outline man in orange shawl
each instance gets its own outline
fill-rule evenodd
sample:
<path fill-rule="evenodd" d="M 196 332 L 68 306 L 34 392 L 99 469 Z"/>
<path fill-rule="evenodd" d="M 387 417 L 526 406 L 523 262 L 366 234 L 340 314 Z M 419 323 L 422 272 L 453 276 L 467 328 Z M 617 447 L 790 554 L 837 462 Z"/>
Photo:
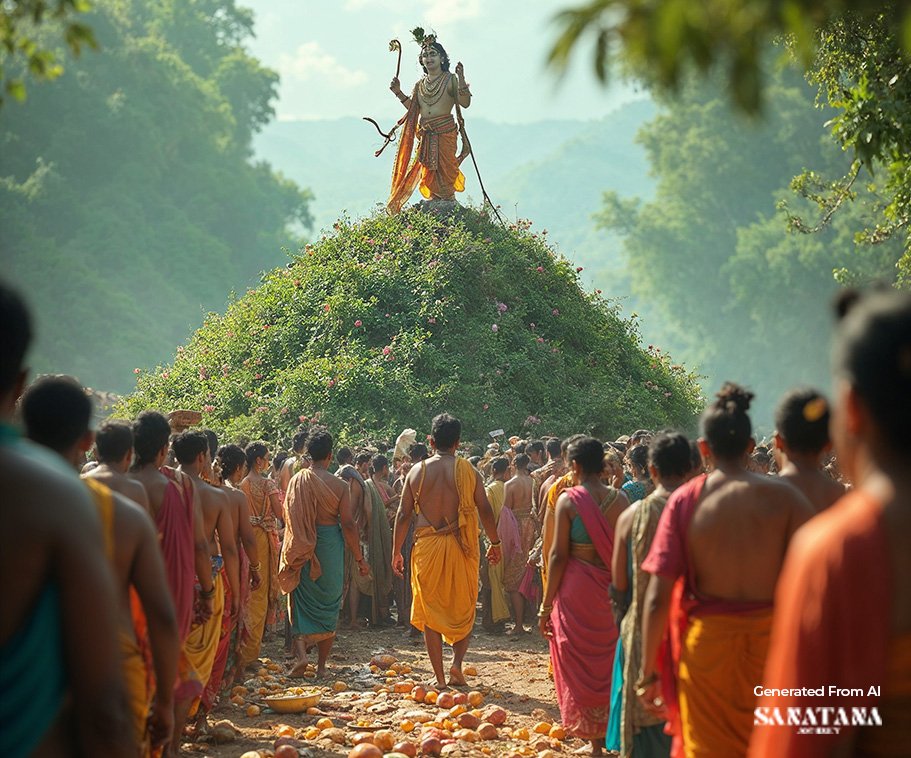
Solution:
<path fill-rule="evenodd" d="M 442 657 L 442 640 L 453 646 L 453 662 L 450 668 L 449 685 L 466 683 L 461 668 L 475 620 L 479 574 L 479 515 L 491 545 L 486 553 L 491 565 L 500 562 L 501 550 L 494 516 L 479 474 L 466 459 L 455 457 L 462 429 L 460 421 L 445 412 L 432 420 L 431 435 L 435 455 L 412 468 L 407 477 L 395 523 L 393 557 L 393 571 L 403 577 L 404 561 L 401 550 L 412 518 L 416 514 L 414 544 L 411 561 L 413 598 L 411 623 L 424 632 L 426 648 L 439 686 L 446 686 Z"/>
<path fill-rule="evenodd" d="M 461 62 L 457 63 L 454 75 L 449 71 L 450 62 L 445 50 L 433 36 L 423 37 L 423 30 L 414 30 L 419 33 L 422 48 L 419 61 L 425 74 L 415 85 L 410 97 L 403 92 L 398 77 L 392 80 L 390 88 L 407 110 L 392 173 L 392 188 L 386 207 L 391 214 L 398 213 L 418 185 L 424 198 L 431 199 L 453 200 L 455 192 L 464 190 L 466 179 L 458 167 L 468 152 L 456 155 L 457 134 L 460 128 L 451 114 L 454 107 L 470 107 L 471 95 Z M 416 153 L 414 148 L 415 138 L 418 143 Z"/>
<path fill-rule="evenodd" d="M 318 652 L 317 677 L 324 677 L 326 663 L 333 644 L 342 598 L 345 567 L 344 548 L 345 543 L 354 557 L 361 577 L 369 574 L 369 567 L 361 551 L 360 542 L 351 509 L 349 487 L 345 481 L 329 473 L 328 468 L 332 460 L 333 437 L 324 428 L 314 428 L 304 444 L 313 464 L 294 475 L 289 483 L 284 503 L 284 519 L 286 527 L 279 564 L 278 583 L 282 592 L 288 595 L 288 608 L 296 660 L 289 673 L 292 677 L 303 677 L 307 668 L 307 650 L 316 645 Z"/>

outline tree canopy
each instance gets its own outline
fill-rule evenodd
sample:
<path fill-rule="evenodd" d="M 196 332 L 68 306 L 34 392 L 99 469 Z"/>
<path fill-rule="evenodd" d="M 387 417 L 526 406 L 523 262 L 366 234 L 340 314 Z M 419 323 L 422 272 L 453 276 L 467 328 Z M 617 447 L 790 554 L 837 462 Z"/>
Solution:
<path fill-rule="evenodd" d="M 838 286 L 834 272 L 838 269 L 856 282 L 897 281 L 902 248 L 899 239 L 876 245 L 856 244 L 855 237 L 877 212 L 877 200 L 861 180 L 854 200 L 816 235 L 787 234 L 786 219 L 776 208 L 777 201 L 789 196 L 789 211 L 796 216 L 810 217 L 818 212 L 814 201 L 794 196 L 789 187 L 793 176 L 810 165 L 829 175 L 841 176 L 852 163 L 828 138 L 823 124 L 835 111 L 814 109 L 814 93 L 796 70 L 779 69 L 771 75 L 767 93 L 770 105 L 763 121 L 749 122 L 731 108 L 716 78 L 690 78 L 675 97 L 663 98 L 661 113 L 639 132 L 658 186 L 654 197 L 649 203 L 608 193 L 597 222 L 622 236 L 633 288 L 660 340 L 717 383 L 729 379 L 765 388 L 757 400 L 757 418 L 768 418 L 779 395 L 796 384 L 828 384 L 828 349 L 831 318 L 828 303 Z"/>
<path fill-rule="evenodd" d="M 403 428 L 424 423 L 446 409 L 463 420 L 465 440 L 478 440 L 497 427 L 532 434 L 586 431 L 609 438 L 639 426 L 692 428 L 703 401 L 694 376 L 657 347 L 642 345 L 634 321 L 622 319 L 615 304 L 580 288 L 578 271 L 524 221 L 505 228 L 466 208 L 447 220 L 416 209 L 391 217 L 379 215 L 357 223 L 338 221 L 334 233 L 305 248 L 289 265 L 266 274 L 260 286 L 235 300 L 224 315 L 211 314 L 185 347 L 179 347 L 172 363 L 143 373 L 124 410 L 191 408 L 204 411 L 204 423 L 228 435 L 283 441 L 298 424 L 319 420 L 345 441 L 394 438 Z"/>
<path fill-rule="evenodd" d="M 726 82 L 730 100 L 741 110 L 754 114 L 762 110 L 764 91 L 768 102 L 769 68 L 766 63 L 770 42 L 785 39 L 791 55 L 801 63 L 812 82 L 820 87 L 820 102 L 836 109 L 830 125 L 835 142 L 854 157 L 856 163 L 840 175 L 827 176 L 809 164 L 794 188 L 818 202 L 820 223 L 806 223 L 792 215 L 794 229 L 815 230 L 826 224 L 851 195 L 862 164 L 870 178 L 866 191 L 878 198 L 879 217 L 874 216 L 862 234 L 875 243 L 895 233 L 904 237 L 907 256 L 903 265 L 905 283 L 911 264 L 911 2 L 904 0 L 870 3 L 859 0 L 792 0 L 783 3 L 770 0 L 708 0 L 696 4 L 688 0 L 593 0 L 562 12 L 555 19 L 560 29 L 549 59 L 558 70 L 564 70 L 574 50 L 590 35 L 595 39 L 593 66 L 602 81 L 619 60 L 623 68 L 659 94 L 679 93 L 693 74 L 710 75 L 718 85 Z"/>
<path fill-rule="evenodd" d="M 278 77 L 244 49 L 252 28 L 252 16 L 229 0 L 168 0 L 156 4 L 132 0 L 100 0 L 85 18 L 102 49 L 68 64 L 59 79 L 31 87 L 27 101 L 5 105 L 0 123 L 0 211 L 6 276 L 25 291 L 38 318 L 38 339 L 32 369 L 69 372 L 95 387 L 122 392 L 132 384 L 133 370 L 153 355 L 164 356 L 197 325 L 207 311 L 223 307 L 231 290 L 256 281 L 260 272 L 285 260 L 281 247 L 298 248 L 303 229 L 310 224 L 309 194 L 251 157 L 251 137 L 272 117 Z M 54 32 L 47 27 L 45 44 L 53 45 Z"/>
<path fill-rule="evenodd" d="M 47 31 L 39 35 L 39 28 L 44 24 L 49 24 L 60 33 L 58 43 L 62 41 L 71 53 L 78 56 L 84 46 L 97 49 L 97 43 L 91 28 L 79 17 L 91 8 L 87 0 L 16 0 L 12 2 L 0 3 L 0 90 L 0 108 L 3 104 L 6 95 L 22 102 L 26 96 L 26 76 L 30 75 L 39 80 L 49 80 L 57 77 L 64 71 L 61 62 L 62 55 L 47 38 Z"/>

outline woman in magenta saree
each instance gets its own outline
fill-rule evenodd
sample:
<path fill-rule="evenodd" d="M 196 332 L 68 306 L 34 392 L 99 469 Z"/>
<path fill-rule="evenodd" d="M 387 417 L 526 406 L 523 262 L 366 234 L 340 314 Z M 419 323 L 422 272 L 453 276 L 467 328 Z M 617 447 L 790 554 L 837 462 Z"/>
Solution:
<path fill-rule="evenodd" d="M 540 631 L 549 639 L 556 692 L 564 727 L 569 734 L 591 741 L 593 755 L 601 755 L 609 713 L 612 667 L 618 635 L 611 611 L 609 595 L 614 528 L 617 518 L 628 502 L 621 492 L 600 482 L 604 452 L 600 442 L 591 438 L 582 438 L 569 445 L 568 456 L 576 485 L 566 490 L 557 501 L 554 539 L 551 547 L 547 585 L 539 616 Z"/>

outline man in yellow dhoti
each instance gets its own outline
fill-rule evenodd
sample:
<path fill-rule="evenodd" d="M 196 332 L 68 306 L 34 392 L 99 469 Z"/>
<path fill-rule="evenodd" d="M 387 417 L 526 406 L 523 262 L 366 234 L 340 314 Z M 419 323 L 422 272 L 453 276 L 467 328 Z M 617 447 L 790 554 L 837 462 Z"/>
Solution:
<path fill-rule="evenodd" d="M 495 519 L 480 476 L 467 460 L 456 457 L 461 431 L 459 420 L 445 413 L 433 419 L 430 436 L 436 454 L 412 468 L 407 477 L 395 523 L 393 559 L 393 571 L 400 577 L 404 572 L 404 561 L 401 550 L 412 518 L 416 513 L 415 538 L 411 561 L 413 601 L 411 623 L 424 632 L 425 642 L 438 685 L 446 686 L 442 658 L 442 640 L 452 645 L 454 654 L 449 673 L 449 685 L 465 684 L 461 668 L 475 619 L 479 572 L 479 515 L 491 545 L 486 553 L 490 564 L 498 564 L 501 554 Z"/>
<path fill-rule="evenodd" d="M 457 63 L 453 75 L 449 70 L 450 60 L 445 50 L 432 35 L 424 37 L 422 29 L 415 29 L 415 36 L 422 47 L 419 61 L 425 74 L 415 85 L 410 97 L 403 92 L 398 77 L 392 80 L 390 89 L 408 110 L 405 119 L 393 168 L 392 187 L 387 206 L 388 211 L 393 214 L 399 212 L 418 184 L 423 198 L 453 200 L 455 192 L 464 191 L 465 179 L 458 166 L 467 154 L 467 145 L 460 156 L 456 155 L 457 135 L 460 129 L 451 113 L 455 106 L 466 108 L 471 104 L 471 93 L 465 80 L 462 62 Z M 417 153 L 413 150 L 416 137 L 418 141 Z"/>

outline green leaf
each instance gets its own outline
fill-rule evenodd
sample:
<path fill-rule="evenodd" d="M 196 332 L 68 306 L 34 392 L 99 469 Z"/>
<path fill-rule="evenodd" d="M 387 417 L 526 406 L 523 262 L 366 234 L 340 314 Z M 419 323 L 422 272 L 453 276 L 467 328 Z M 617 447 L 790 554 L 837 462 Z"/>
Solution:
<path fill-rule="evenodd" d="M 15 79 L 11 80 L 7 80 L 5 87 L 6 93 L 16 100 L 21 102 L 26 99 L 26 87 L 23 81 L 19 79 Z"/>

